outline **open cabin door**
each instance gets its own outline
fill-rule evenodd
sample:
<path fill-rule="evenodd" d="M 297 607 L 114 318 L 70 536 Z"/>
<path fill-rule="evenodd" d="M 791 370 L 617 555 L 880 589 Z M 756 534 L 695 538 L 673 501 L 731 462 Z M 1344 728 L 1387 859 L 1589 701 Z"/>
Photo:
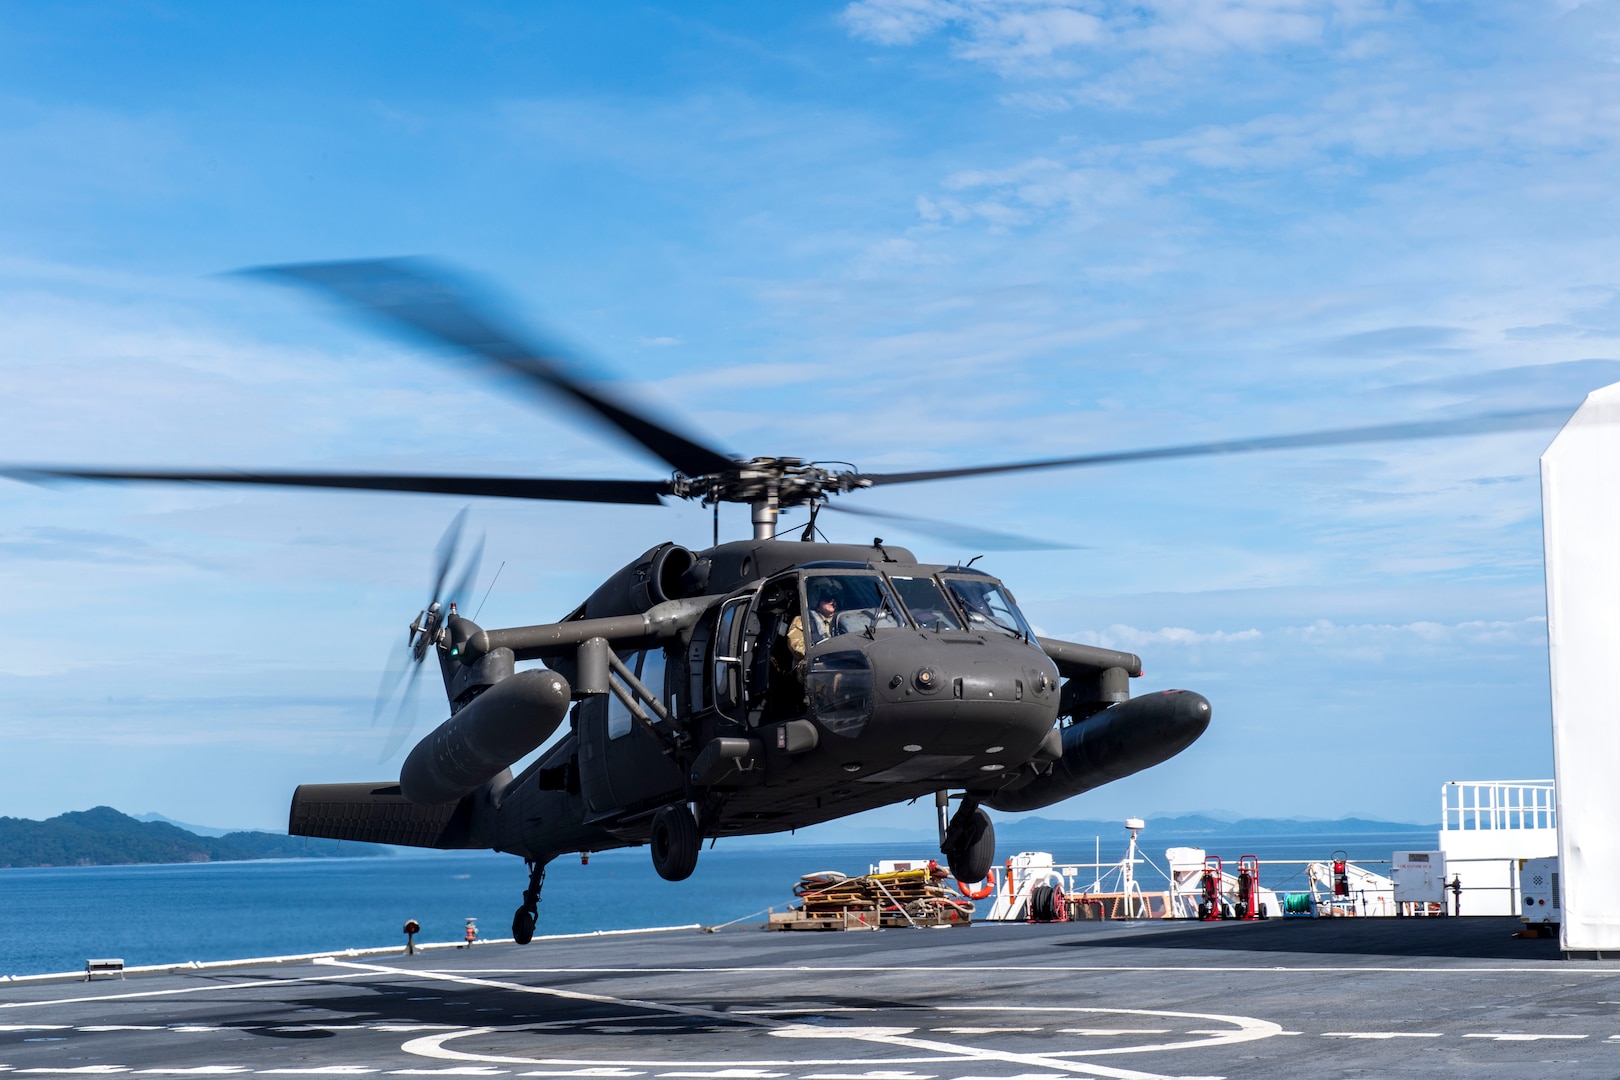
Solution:
<path fill-rule="evenodd" d="M 725 601 L 719 612 L 712 644 L 710 670 L 711 697 L 714 708 L 724 718 L 739 722 L 743 720 L 742 712 L 744 676 L 746 668 L 745 649 L 746 645 L 742 631 L 746 618 L 750 597 L 744 596 Z"/>
<path fill-rule="evenodd" d="M 796 604 L 797 593 L 796 576 L 792 575 L 767 583 L 751 595 L 731 598 L 721 606 L 715 625 L 707 673 L 709 698 L 717 714 L 741 728 L 755 728 L 761 721 L 771 695 L 773 681 L 793 677 L 791 670 L 781 671 L 772 662 L 772 649 L 786 624 L 775 600 L 786 595 Z"/>

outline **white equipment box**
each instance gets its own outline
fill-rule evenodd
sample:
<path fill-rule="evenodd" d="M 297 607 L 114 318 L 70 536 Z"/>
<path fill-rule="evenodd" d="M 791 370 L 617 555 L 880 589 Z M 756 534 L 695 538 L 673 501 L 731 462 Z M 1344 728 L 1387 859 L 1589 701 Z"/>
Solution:
<path fill-rule="evenodd" d="M 1392 853 L 1391 879 L 1393 884 L 1393 899 L 1396 904 L 1412 903 L 1445 904 L 1445 853 L 1441 851 L 1406 851 Z"/>
<path fill-rule="evenodd" d="M 1528 923 L 1562 924 L 1562 908 L 1560 888 L 1559 860 L 1555 857 L 1519 859 L 1520 890 L 1522 901 L 1521 919 Z"/>

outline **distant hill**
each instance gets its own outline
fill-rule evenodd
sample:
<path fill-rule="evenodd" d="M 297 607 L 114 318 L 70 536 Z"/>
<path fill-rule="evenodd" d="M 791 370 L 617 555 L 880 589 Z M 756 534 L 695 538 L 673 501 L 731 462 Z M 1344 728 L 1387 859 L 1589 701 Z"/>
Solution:
<path fill-rule="evenodd" d="M 1299 837 L 1406 833 L 1438 831 L 1438 824 L 1400 823 L 1357 818 L 1318 820 L 1251 818 L 1228 820 L 1200 814 L 1147 818 L 1144 833 L 1189 838 L 1202 836 L 1255 838 L 1276 836 Z M 996 824 L 998 836 L 1013 839 L 1071 838 L 1092 835 L 1124 835 L 1123 820 L 1064 820 L 1031 817 Z"/>
<path fill-rule="evenodd" d="M 221 837 L 231 833 L 252 830 L 244 830 L 196 825 L 170 818 L 156 812 L 149 812 L 144 814 L 131 815 L 135 820 L 143 822 L 159 822 L 171 825 L 200 836 L 213 837 Z"/>
<path fill-rule="evenodd" d="M 1265 837 L 1349 837 L 1382 834 L 1438 833 L 1439 825 L 1346 818 L 1333 820 L 1217 817 L 1205 814 L 1185 814 L 1147 818 L 1142 842 L 1152 844 L 1161 836 L 1179 841 L 1232 838 L 1255 839 Z M 1098 820 L 1053 819 L 1036 816 L 1008 820 L 994 814 L 998 844 L 1005 847 L 1072 842 L 1097 836 L 1120 839 L 1126 835 L 1122 819 Z M 924 827 L 910 829 L 887 826 L 868 826 L 835 820 L 800 834 L 821 843 L 879 842 L 890 843 L 932 842 L 937 839 L 934 828 Z"/>
<path fill-rule="evenodd" d="M 384 846 L 247 831 L 230 833 L 217 837 L 201 836 L 163 822 L 143 822 L 105 806 L 81 812 L 71 812 L 43 821 L 0 816 L 0 868 L 237 861 L 277 858 L 374 856 L 389 853 Z"/>

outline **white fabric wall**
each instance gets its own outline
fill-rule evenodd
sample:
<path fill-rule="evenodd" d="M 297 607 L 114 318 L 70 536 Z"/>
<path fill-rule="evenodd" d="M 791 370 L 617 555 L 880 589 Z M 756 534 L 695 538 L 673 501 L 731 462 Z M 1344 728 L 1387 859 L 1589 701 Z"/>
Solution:
<path fill-rule="evenodd" d="M 1591 393 L 1541 458 L 1541 467 L 1557 801 L 1564 908 L 1561 943 L 1566 952 L 1620 951 L 1620 422 L 1620 383 Z"/>

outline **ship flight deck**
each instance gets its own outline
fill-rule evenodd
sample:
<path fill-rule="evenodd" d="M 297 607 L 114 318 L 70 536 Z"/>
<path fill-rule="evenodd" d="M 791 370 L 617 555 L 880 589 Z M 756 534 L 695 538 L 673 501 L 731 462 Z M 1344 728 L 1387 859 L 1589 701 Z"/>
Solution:
<path fill-rule="evenodd" d="M 1284 920 L 1256 922 L 1086 922 L 808 935 L 766 934 L 756 926 L 551 940 L 402 954 L 345 956 L 96 980 L 0 983 L 0 1071 L 26 1075 L 512 1076 L 645 1078 L 653 1080 L 965 1080 L 969 1078 L 1423 1076 L 1465 1071 L 1484 1076 L 1612 1077 L 1620 1073 L 1620 963 L 1561 960 L 1555 940 L 1516 940 L 1517 919 L 1483 918 Z"/>

